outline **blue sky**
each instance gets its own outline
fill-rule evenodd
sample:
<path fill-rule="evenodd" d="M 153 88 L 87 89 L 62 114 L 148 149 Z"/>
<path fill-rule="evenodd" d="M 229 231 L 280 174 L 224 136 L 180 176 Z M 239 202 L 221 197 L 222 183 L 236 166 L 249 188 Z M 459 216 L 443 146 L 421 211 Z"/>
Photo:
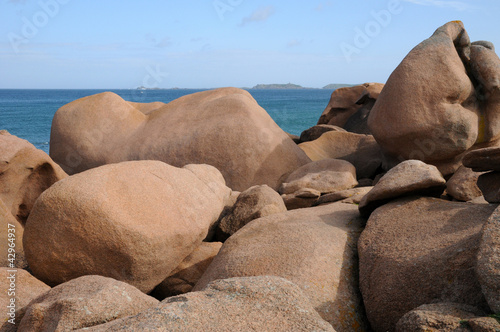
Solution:
<path fill-rule="evenodd" d="M 142 85 L 165 88 L 177 87 L 208 88 L 227 86 L 250 87 L 260 83 L 294 83 L 311 87 L 321 87 L 330 83 L 385 82 L 392 71 L 413 47 L 431 35 L 436 28 L 451 20 L 462 20 L 472 40 L 490 40 L 500 48 L 499 0 L 390 0 L 386 1 L 364 0 L 347 1 L 343 0 L 294 1 L 270 0 L 190 0 L 182 1 L 160 0 L 131 1 L 126 0 L 0 0 L 0 88 L 134 88 Z"/>

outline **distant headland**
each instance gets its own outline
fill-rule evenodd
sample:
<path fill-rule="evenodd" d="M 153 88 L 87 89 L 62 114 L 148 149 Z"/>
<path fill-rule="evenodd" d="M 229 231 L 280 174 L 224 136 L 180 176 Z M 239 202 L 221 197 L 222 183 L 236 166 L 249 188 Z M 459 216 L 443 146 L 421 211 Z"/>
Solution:
<path fill-rule="evenodd" d="M 246 87 L 242 89 L 249 90 L 260 90 L 283 89 L 328 89 L 333 90 L 344 87 L 351 87 L 356 84 L 340 84 L 336 83 L 327 85 L 322 88 L 316 88 L 304 87 L 300 85 L 289 83 L 285 84 L 258 84 L 251 88 Z M 160 88 L 156 87 L 152 88 L 149 88 L 142 86 L 135 88 L 138 90 L 187 90 L 190 88 Z"/>

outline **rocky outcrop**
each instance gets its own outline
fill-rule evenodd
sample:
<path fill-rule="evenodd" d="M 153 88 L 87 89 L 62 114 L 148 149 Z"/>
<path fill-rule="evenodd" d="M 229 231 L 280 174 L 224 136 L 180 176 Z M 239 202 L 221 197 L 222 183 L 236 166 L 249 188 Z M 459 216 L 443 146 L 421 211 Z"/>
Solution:
<path fill-rule="evenodd" d="M 395 331 L 400 332 L 414 332 L 437 331 L 447 331 L 451 332 L 468 331 L 473 331 L 465 324 L 470 320 L 485 314 L 476 308 L 468 305 L 453 303 L 436 303 L 430 304 L 422 305 L 406 314 L 398 321 Z"/>
<path fill-rule="evenodd" d="M 168 297 L 175 296 L 190 292 L 195 284 L 196 284 L 213 260 L 220 250 L 222 243 L 220 242 L 204 242 L 188 256 L 183 261 L 165 280 L 154 289 L 151 295 L 158 299 L 162 300 Z"/>
<path fill-rule="evenodd" d="M 481 191 L 483 195 L 485 200 L 490 203 L 500 203 L 500 172 L 493 171 L 495 172 L 489 172 L 482 174 L 478 177 L 477 184 L 478 187 Z"/>
<path fill-rule="evenodd" d="M 373 178 L 378 172 L 382 162 L 381 158 L 380 149 L 372 135 L 363 135 L 346 132 L 337 132 L 331 131 L 323 134 L 320 138 L 313 141 L 300 144 L 299 147 L 304 150 L 308 157 L 315 161 L 326 159 L 339 159 L 347 161 L 354 165 L 356 169 L 356 175 L 358 179 L 367 178 Z"/>
<path fill-rule="evenodd" d="M 367 118 L 381 91 L 385 84 L 378 83 L 364 83 L 364 84 L 351 87 L 344 87 L 337 89 L 333 92 L 329 103 L 318 121 L 318 125 L 324 124 L 337 126 L 343 128 L 347 131 L 362 134 L 371 134 L 367 125 Z"/>
<path fill-rule="evenodd" d="M 297 169 L 286 178 L 278 191 L 282 194 L 292 194 L 303 189 L 310 189 L 315 190 L 322 194 L 330 193 L 353 188 L 359 183 L 356 180 L 356 170 L 352 164 L 344 160 L 330 159 L 325 159 L 307 164 Z"/>
<path fill-rule="evenodd" d="M 261 186 L 255 186 L 248 189 L 240 194 L 236 202 L 227 215 L 222 218 L 216 230 L 216 239 L 219 241 L 225 241 L 225 240 L 251 221 L 266 216 L 287 211 L 287 209 L 280 195 L 275 191 L 265 184 Z"/>
<path fill-rule="evenodd" d="M 0 288 L 3 292 L 0 292 L 0 304 L 4 310 L 4 314 L 1 320 L 0 332 L 13 332 L 18 330 L 19 323 L 24 316 L 28 305 L 34 299 L 50 290 L 50 287 L 34 277 L 28 272 L 24 270 L 0 267 Z"/>
<path fill-rule="evenodd" d="M 18 222 L 24 225 L 36 200 L 40 194 L 56 182 L 68 176 L 46 153 L 35 148 L 32 144 L 27 141 L 11 135 L 6 131 L 0 131 L 0 201 L 2 201 L 5 208 L 16 218 Z M 2 232 L 6 229 L 2 226 Z"/>
<path fill-rule="evenodd" d="M 486 200 L 490 203 L 500 203 L 500 148 L 496 147 L 480 149 L 467 153 L 464 157 L 463 162 L 464 166 L 471 168 L 474 172 L 482 172 L 477 179 L 477 185 Z"/>
<path fill-rule="evenodd" d="M 452 21 L 439 28 L 432 36 L 415 47 L 392 73 L 372 110 L 368 118 L 368 126 L 382 149 L 384 156 L 384 168 L 389 169 L 403 160 L 418 159 L 438 167 L 445 176 L 453 173 L 459 166 L 464 153 L 469 150 L 494 144 L 500 133 L 499 116 L 500 78 L 500 60 L 488 43 L 471 43 L 462 22 Z"/>
<path fill-rule="evenodd" d="M 374 331 L 394 331 L 397 323 L 406 313 L 422 305 L 437 302 L 451 302 L 471 305 L 488 313 L 489 308 L 475 272 L 476 258 L 482 235 L 482 228 L 496 207 L 492 205 L 481 205 L 458 202 L 451 202 L 434 198 L 406 198 L 394 201 L 377 209 L 371 216 L 358 242 L 360 265 L 360 287 L 368 318 Z"/>
<path fill-rule="evenodd" d="M 50 147 L 50 156 L 71 175 L 101 165 L 131 160 L 159 160 L 180 168 L 187 164 L 209 164 L 220 170 L 224 177 L 228 186 L 234 190 L 243 191 L 254 185 L 266 184 L 275 189 L 279 188 L 281 178 L 294 170 L 311 161 L 288 136 L 255 101 L 247 91 L 234 88 L 225 88 L 188 95 L 166 104 L 159 103 L 143 104 L 127 102 L 114 93 L 108 92 L 83 98 L 66 105 L 59 109 L 54 116 L 51 134 Z"/>
<path fill-rule="evenodd" d="M 316 201 L 314 205 L 318 205 L 341 201 L 345 203 L 356 204 L 360 204 L 361 201 L 366 194 L 374 188 L 372 187 L 358 187 L 360 188 L 355 188 L 336 192 L 324 195 L 323 195 Z"/>
<path fill-rule="evenodd" d="M 457 200 L 462 201 L 470 201 L 478 197 L 482 196 L 482 192 L 477 185 L 478 178 L 482 173 L 475 172 L 469 168 L 461 166 L 450 179 L 446 182 L 446 190 L 447 194 Z"/>
<path fill-rule="evenodd" d="M 491 147 L 489 148 L 480 149 L 468 152 L 463 159 L 463 163 L 465 167 L 471 168 L 474 172 L 495 171 L 500 171 L 500 147 Z"/>
<path fill-rule="evenodd" d="M 300 288 L 285 279 L 268 276 L 261 277 L 235 278 L 215 281 L 202 291 L 166 299 L 159 306 L 145 311 L 139 314 L 85 330 L 91 332 L 104 331 L 108 332 L 129 330 L 138 331 L 205 331 L 209 332 L 228 331 L 299 331 L 323 331 L 334 332 L 333 328 L 318 315 Z"/>
<path fill-rule="evenodd" d="M 342 128 L 337 126 L 324 124 L 320 124 L 312 127 L 302 132 L 300 136 L 300 142 L 305 142 L 312 141 L 317 139 L 326 132 L 333 131 L 347 132 L 346 131 L 346 130 Z"/>
<path fill-rule="evenodd" d="M 500 209 L 497 208 L 484 226 L 483 230 L 477 258 L 476 272 L 484 295 L 492 311 L 496 313 L 500 313 Z"/>
<path fill-rule="evenodd" d="M 425 195 L 438 197 L 444 192 L 446 181 L 442 176 L 435 166 L 429 165 L 417 160 L 409 160 L 399 164 L 384 175 L 378 182 L 371 191 L 364 196 L 359 205 L 359 210 L 362 216 L 367 217 L 377 208 L 398 197 L 413 195 Z"/>
<path fill-rule="evenodd" d="M 137 289 L 125 283 L 99 276 L 84 276 L 54 287 L 31 302 L 26 309 L 26 313 L 19 326 L 19 331 L 33 332 L 56 331 L 70 331 L 102 324 L 119 318 L 137 314 L 158 304 L 158 300 L 146 295 Z"/>
<path fill-rule="evenodd" d="M 364 222 L 360 219 L 356 205 L 335 203 L 312 208 L 295 210 L 262 218 L 252 221 L 226 241 L 221 250 L 193 290 L 196 291 L 203 290 L 211 281 L 236 277 L 273 275 L 288 279 L 300 287 L 309 298 L 313 306 L 323 318 L 329 322 L 338 331 L 366 331 L 367 324 L 358 288 L 356 243 Z"/>
<path fill-rule="evenodd" d="M 27 260 L 35 276 L 53 286 L 84 275 L 101 275 L 129 283 L 144 292 L 149 292 L 160 283 L 191 253 L 198 247 L 206 236 L 211 225 L 217 221 L 231 190 L 225 186 L 223 176 L 214 168 L 207 165 L 188 165 L 181 169 L 171 166 L 159 161 L 136 161 L 103 166 L 70 177 L 59 182 L 43 193 L 37 201 L 26 225 L 23 240 Z"/>

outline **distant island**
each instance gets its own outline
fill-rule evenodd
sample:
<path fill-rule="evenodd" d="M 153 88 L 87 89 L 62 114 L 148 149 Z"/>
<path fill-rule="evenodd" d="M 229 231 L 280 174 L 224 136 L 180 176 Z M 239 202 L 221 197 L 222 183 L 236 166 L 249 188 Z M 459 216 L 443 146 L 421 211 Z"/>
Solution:
<path fill-rule="evenodd" d="M 354 84 L 329 84 L 321 88 L 315 88 L 305 87 L 295 84 L 290 83 L 286 84 L 259 84 L 251 88 L 242 88 L 248 90 L 260 90 L 283 89 L 326 89 L 333 90 L 344 87 L 351 87 L 356 85 Z M 160 88 L 156 87 L 152 88 L 149 88 L 142 86 L 135 88 L 138 90 L 189 90 L 189 88 L 177 88 L 179 87 L 171 88 Z"/>
<path fill-rule="evenodd" d="M 252 89 L 309 89 L 295 84 L 290 83 L 286 84 L 259 84 L 253 87 Z"/>
<path fill-rule="evenodd" d="M 331 89 L 333 90 L 344 87 L 352 87 L 356 85 L 357 84 L 329 84 L 322 88 L 325 89 Z"/>
<path fill-rule="evenodd" d="M 287 84 L 259 84 L 250 89 L 318 89 L 316 88 L 304 87 L 300 85 L 289 83 Z M 332 89 L 334 90 L 343 87 L 350 87 L 355 85 L 353 84 L 329 84 L 322 88 L 323 89 Z"/>

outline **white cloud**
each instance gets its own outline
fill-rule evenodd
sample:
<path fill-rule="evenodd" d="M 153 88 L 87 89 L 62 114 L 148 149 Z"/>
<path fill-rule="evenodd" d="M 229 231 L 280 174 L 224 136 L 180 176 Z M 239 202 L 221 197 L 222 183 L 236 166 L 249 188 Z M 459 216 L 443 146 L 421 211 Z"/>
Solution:
<path fill-rule="evenodd" d="M 469 4 L 459 1 L 455 1 L 435 0 L 402 0 L 404 1 L 419 5 L 430 6 L 432 6 L 444 8 L 452 8 L 459 11 L 464 11 L 468 9 L 472 8 Z"/>
<path fill-rule="evenodd" d="M 258 9 L 251 14 L 251 15 L 246 17 L 241 20 L 240 26 L 244 26 L 249 23 L 256 22 L 264 22 L 268 20 L 270 16 L 271 16 L 275 13 L 275 9 L 274 6 L 266 6 L 268 7 L 263 7 Z"/>

